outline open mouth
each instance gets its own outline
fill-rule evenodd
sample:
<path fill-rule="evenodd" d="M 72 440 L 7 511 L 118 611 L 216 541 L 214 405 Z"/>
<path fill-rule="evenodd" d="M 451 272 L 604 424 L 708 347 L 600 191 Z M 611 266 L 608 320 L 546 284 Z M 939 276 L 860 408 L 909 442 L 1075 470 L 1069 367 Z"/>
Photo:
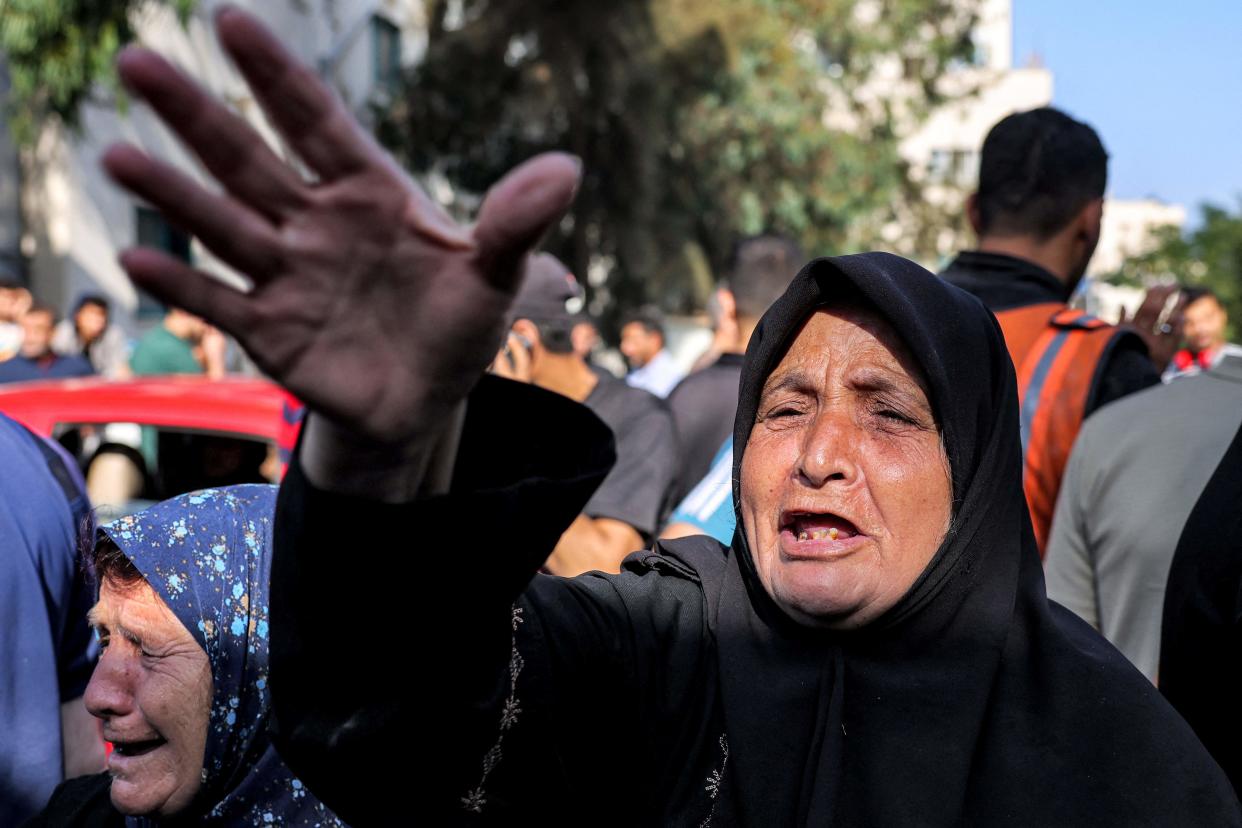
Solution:
<path fill-rule="evenodd" d="M 113 750 L 114 754 L 124 757 L 135 757 L 143 755 L 152 751 L 166 743 L 166 740 L 159 738 L 137 741 L 113 741 Z"/>
<path fill-rule="evenodd" d="M 832 513 L 791 512 L 782 516 L 781 527 L 782 532 L 789 531 L 797 541 L 834 541 L 851 539 L 861 534 L 855 525 L 848 520 Z"/>

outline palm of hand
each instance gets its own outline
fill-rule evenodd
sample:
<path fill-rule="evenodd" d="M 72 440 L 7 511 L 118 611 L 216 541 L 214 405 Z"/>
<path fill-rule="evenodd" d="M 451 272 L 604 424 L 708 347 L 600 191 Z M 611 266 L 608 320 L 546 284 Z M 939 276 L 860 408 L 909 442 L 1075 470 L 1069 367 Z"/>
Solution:
<path fill-rule="evenodd" d="M 494 355 L 526 253 L 571 201 L 577 178 L 577 162 L 565 156 L 544 155 L 517 168 L 489 193 L 473 228 L 456 226 L 365 134 L 315 75 L 296 63 L 252 17 L 231 8 L 217 17 L 220 37 L 273 122 L 320 178 L 315 185 L 303 181 L 267 147 L 251 128 L 153 53 L 131 49 L 118 61 L 123 79 L 187 142 L 226 190 L 212 194 L 172 167 L 125 146 L 110 149 L 103 162 L 122 185 L 154 204 L 254 282 L 250 293 L 240 293 L 161 253 L 141 249 L 126 253 L 121 261 L 134 280 L 160 298 L 198 314 L 236 337 L 261 367 L 317 411 L 373 439 L 398 442 L 431 424 L 465 395 Z"/>

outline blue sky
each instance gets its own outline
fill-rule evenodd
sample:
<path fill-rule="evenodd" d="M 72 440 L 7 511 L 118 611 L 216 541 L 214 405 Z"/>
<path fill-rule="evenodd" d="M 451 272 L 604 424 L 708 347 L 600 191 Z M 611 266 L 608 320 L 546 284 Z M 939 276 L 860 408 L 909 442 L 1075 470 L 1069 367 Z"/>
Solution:
<path fill-rule="evenodd" d="M 1242 193 L 1242 0 L 1013 0 L 1015 65 L 1024 65 L 1029 55 L 1036 52 L 1054 75 L 1054 104 L 1097 128 L 1110 154 L 1110 193 L 1119 198 L 1156 197 L 1188 206 L 1193 221 L 1200 201 L 1215 201 L 1237 211 Z"/>

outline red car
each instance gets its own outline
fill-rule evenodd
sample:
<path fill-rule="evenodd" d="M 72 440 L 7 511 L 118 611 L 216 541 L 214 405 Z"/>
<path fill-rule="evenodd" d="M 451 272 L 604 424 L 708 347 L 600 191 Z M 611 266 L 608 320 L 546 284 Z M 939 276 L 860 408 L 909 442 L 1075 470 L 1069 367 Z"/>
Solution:
<path fill-rule="evenodd" d="M 194 376 L 167 376 L 118 381 L 90 378 L 0 385 L 0 410 L 38 433 L 55 438 L 79 459 L 93 504 L 112 514 L 130 513 L 148 503 L 200 488 L 255 482 L 274 482 L 280 476 L 275 447 L 283 427 L 282 413 L 287 397 L 278 386 L 267 380 L 237 377 L 214 381 Z"/>

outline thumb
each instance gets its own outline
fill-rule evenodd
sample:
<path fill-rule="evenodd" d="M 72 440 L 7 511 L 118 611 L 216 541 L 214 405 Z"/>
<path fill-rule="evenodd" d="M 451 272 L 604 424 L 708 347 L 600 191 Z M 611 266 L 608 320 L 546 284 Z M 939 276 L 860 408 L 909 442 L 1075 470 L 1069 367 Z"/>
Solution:
<path fill-rule="evenodd" d="M 480 210 L 474 231 L 480 265 L 484 277 L 496 287 L 510 291 L 515 290 L 522 271 L 520 264 L 525 256 L 567 209 L 575 196 L 580 176 L 581 163 L 576 157 L 562 153 L 545 153 L 519 165 L 489 191 Z"/>

